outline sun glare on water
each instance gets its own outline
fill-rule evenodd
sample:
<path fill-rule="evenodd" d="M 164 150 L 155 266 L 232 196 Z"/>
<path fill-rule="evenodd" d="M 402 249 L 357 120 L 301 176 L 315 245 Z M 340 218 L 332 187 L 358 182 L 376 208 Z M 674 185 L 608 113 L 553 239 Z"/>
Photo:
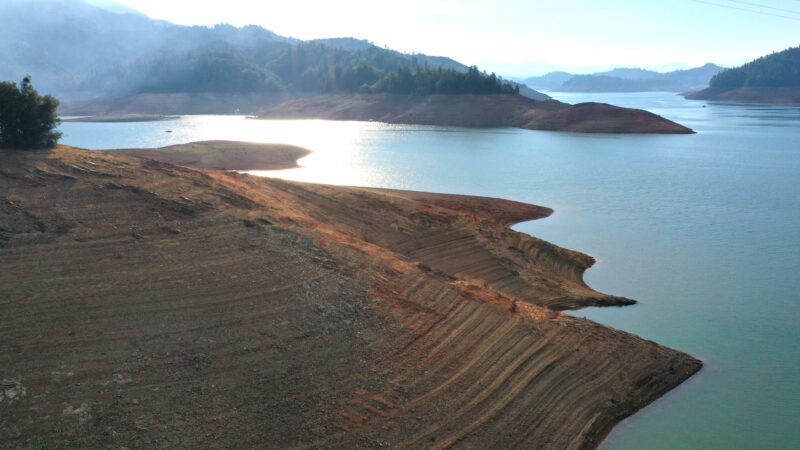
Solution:
<path fill-rule="evenodd" d="M 303 147 L 313 152 L 299 161 L 301 168 L 278 171 L 248 171 L 253 175 L 277 177 L 299 181 L 309 181 L 341 185 L 363 185 L 369 177 L 360 169 L 366 165 L 360 163 L 369 150 L 370 135 L 377 131 L 382 125 L 359 122 L 333 122 L 318 120 L 259 120 L 245 125 L 252 134 L 247 139 L 256 142 L 284 143 Z"/>

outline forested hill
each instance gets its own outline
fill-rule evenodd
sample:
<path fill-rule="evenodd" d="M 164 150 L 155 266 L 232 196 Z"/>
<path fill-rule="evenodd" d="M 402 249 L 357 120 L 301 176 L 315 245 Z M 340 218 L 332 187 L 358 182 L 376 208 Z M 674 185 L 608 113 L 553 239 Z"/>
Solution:
<path fill-rule="evenodd" d="M 710 82 L 710 88 L 716 88 L 732 89 L 743 87 L 781 87 L 785 86 L 800 87 L 800 46 L 761 57 L 742 66 L 724 71 L 713 77 Z"/>
<path fill-rule="evenodd" d="M 755 102 L 783 103 L 800 105 L 800 46 L 761 57 L 742 66 L 724 71 L 718 74 L 710 80 L 710 86 L 703 90 L 686 95 L 688 99 Z"/>
<path fill-rule="evenodd" d="M 148 93 L 277 93 L 290 96 L 341 91 L 354 92 L 373 85 L 401 68 L 413 74 L 434 71 L 440 68 L 466 74 L 470 68 L 449 58 L 417 54 L 406 54 L 373 45 L 367 41 L 350 38 L 339 38 L 305 41 L 281 36 L 258 26 L 234 27 L 226 24 L 210 27 L 184 26 L 153 20 L 141 14 L 119 14 L 90 5 L 81 0 L 0 0 L 0 79 L 17 80 L 30 73 L 39 89 L 65 98 L 122 97 Z M 548 98 L 523 87 L 523 94 L 540 99 Z M 380 88 L 386 89 L 389 78 Z"/>
<path fill-rule="evenodd" d="M 519 94 L 519 87 L 498 79 L 494 74 L 486 75 L 473 66 L 466 73 L 450 69 L 424 69 L 413 72 L 405 68 L 401 68 L 396 72 L 390 73 L 371 85 L 363 85 L 359 92 L 366 93 L 419 94 Z"/>

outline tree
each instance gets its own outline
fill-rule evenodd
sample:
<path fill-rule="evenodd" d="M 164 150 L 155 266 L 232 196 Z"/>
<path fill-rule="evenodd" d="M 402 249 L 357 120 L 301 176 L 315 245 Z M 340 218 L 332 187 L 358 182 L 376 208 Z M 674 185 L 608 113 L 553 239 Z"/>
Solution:
<path fill-rule="evenodd" d="M 506 82 L 493 73 L 489 75 L 484 74 L 476 66 L 472 66 L 465 72 L 439 67 L 435 69 L 424 67 L 413 72 L 408 67 L 401 67 L 394 72 L 389 73 L 370 86 L 368 90 L 375 93 L 384 92 L 400 94 L 519 94 L 519 87 Z M 362 86 L 361 91 L 367 91 Z"/>
<path fill-rule="evenodd" d="M 63 134 L 54 130 L 61 122 L 57 115 L 58 100 L 49 95 L 43 97 L 32 87 L 30 76 L 26 76 L 22 81 L 19 87 L 13 82 L 0 82 L 0 147 L 27 149 L 51 147 L 55 146 Z"/>

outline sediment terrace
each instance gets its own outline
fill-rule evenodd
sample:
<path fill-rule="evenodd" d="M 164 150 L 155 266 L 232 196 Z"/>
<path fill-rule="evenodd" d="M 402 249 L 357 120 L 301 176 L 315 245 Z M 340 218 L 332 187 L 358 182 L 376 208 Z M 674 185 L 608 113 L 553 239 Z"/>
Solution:
<path fill-rule="evenodd" d="M 444 448 L 448 447 L 595 448 L 615 424 L 691 376 L 701 365 L 697 359 L 635 336 L 555 311 L 610 298 L 587 287 L 580 277 L 592 258 L 507 229 L 506 224 L 550 214 L 546 208 L 493 199 L 305 184 L 225 172 L 191 169 L 116 153 L 61 147 L 49 152 L 0 152 L 0 393 L 0 442 L 7 448 L 47 446 L 158 448 L 237 447 L 354 447 Z"/>

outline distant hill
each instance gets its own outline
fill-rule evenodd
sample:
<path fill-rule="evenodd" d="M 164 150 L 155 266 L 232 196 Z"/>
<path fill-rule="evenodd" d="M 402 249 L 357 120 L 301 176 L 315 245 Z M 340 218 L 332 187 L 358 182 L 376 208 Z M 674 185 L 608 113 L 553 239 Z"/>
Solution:
<path fill-rule="evenodd" d="M 484 61 L 478 62 L 478 66 L 490 71 L 502 74 L 517 80 L 521 80 L 527 77 L 536 77 L 553 72 L 567 72 L 573 74 L 591 74 L 611 70 L 617 67 L 638 67 L 642 69 L 663 73 L 671 71 L 688 69 L 691 67 L 681 63 L 675 62 L 662 64 L 648 65 L 636 65 L 613 63 L 590 65 L 581 64 L 571 65 L 552 64 L 539 61 L 527 61 L 519 63 L 505 63 L 494 61 Z"/>
<path fill-rule="evenodd" d="M 655 71 L 638 68 L 615 68 L 608 71 L 596 73 L 592 75 L 612 77 L 633 80 L 641 80 L 658 78 L 664 74 Z"/>
<path fill-rule="evenodd" d="M 541 76 L 523 78 L 523 83 L 533 89 L 544 90 L 552 90 L 558 88 L 567 80 L 574 76 L 573 74 L 562 71 L 554 71 Z"/>
<path fill-rule="evenodd" d="M 93 6 L 82 0 L 1 0 L 0 8 L 0 80 L 18 80 L 30 73 L 39 91 L 59 95 L 64 106 L 74 105 L 86 99 L 135 97 L 149 94 L 147 104 L 154 102 L 151 94 L 172 96 L 168 102 L 172 104 L 175 95 L 204 93 L 212 96 L 214 105 L 219 105 L 219 96 L 210 94 L 233 93 L 239 94 L 260 93 L 258 97 L 279 99 L 339 91 L 357 91 L 365 84 L 370 85 L 401 68 L 412 70 L 441 68 L 463 72 L 469 67 L 445 57 L 403 53 L 375 46 L 369 42 L 352 38 L 338 38 L 304 41 L 282 36 L 258 26 L 234 27 L 226 24 L 210 27 L 177 25 L 151 19 L 110 0 L 87 0 L 99 6 Z M 539 99 L 548 99 L 544 95 L 521 86 L 520 93 Z"/>
<path fill-rule="evenodd" d="M 562 85 L 554 90 L 561 92 L 639 92 L 656 91 L 683 92 L 699 88 L 706 85 L 712 77 L 725 68 L 709 63 L 701 67 L 664 73 L 640 69 L 619 68 L 607 72 L 603 72 L 590 75 L 575 75 L 564 81 Z"/>
<path fill-rule="evenodd" d="M 27 74 L 32 75 L 34 83 L 40 91 L 62 96 L 77 89 L 78 85 L 92 72 L 114 67 L 122 67 L 135 60 L 160 51 L 170 41 L 169 37 L 177 27 L 134 14 L 118 14 L 75 0 L 2 0 L 0 6 L 0 51 L 0 80 L 18 80 Z"/>
<path fill-rule="evenodd" d="M 787 103 L 800 104 L 800 46 L 762 57 L 736 68 L 726 70 L 716 75 L 710 80 L 709 87 L 701 91 L 686 96 L 691 99 L 722 100 Z"/>

